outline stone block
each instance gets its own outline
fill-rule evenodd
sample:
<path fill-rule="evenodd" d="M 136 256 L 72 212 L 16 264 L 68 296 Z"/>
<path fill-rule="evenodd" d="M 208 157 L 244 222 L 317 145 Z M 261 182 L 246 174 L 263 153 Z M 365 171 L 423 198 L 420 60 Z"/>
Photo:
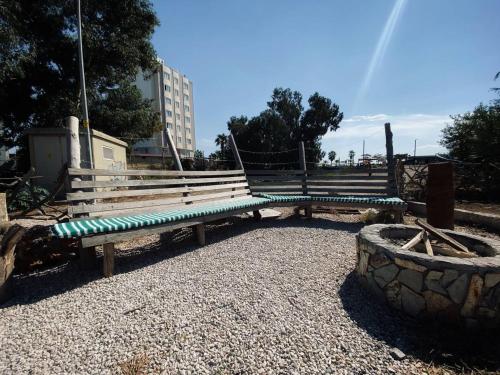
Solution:
<path fill-rule="evenodd" d="M 446 290 L 443 288 L 440 282 L 441 277 L 443 276 L 443 272 L 435 271 L 429 271 L 425 279 L 425 284 L 427 288 L 428 289 L 435 292 L 442 294 L 446 296 L 447 294 Z"/>
<path fill-rule="evenodd" d="M 2 222 L 6 222 L 9 220 L 8 216 L 6 198 L 6 193 L 0 193 L 0 223 Z"/>
<path fill-rule="evenodd" d="M 484 286 L 487 288 L 491 288 L 498 284 L 500 281 L 500 273 L 489 273 L 485 275 L 485 281 Z"/>
<path fill-rule="evenodd" d="M 469 278 L 467 274 L 462 274 L 461 276 L 455 279 L 447 289 L 449 295 L 452 301 L 458 304 L 462 304 L 466 295 Z M 445 275 L 446 277 L 446 270 Z"/>
<path fill-rule="evenodd" d="M 415 292 L 419 292 L 422 290 L 423 282 L 423 273 L 409 269 L 404 269 L 399 272 L 398 278 L 399 282 L 405 285 L 410 288 Z"/>
<path fill-rule="evenodd" d="M 471 278 L 466 298 L 463 306 L 461 310 L 461 315 L 465 317 L 470 317 L 474 315 L 477 306 L 480 298 L 484 282 L 480 275 L 475 274 Z"/>
<path fill-rule="evenodd" d="M 374 267 L 375 268 L 379 268 L 386 265 L 390 263 L 389 259 L 384 255 L 380 253 L 376 253 L 370 257 L 370 265 Z"/>
<path fill-rule="evenodd" d="M 427 308 L 427 313 L 434 314 L 447 310 L 453 303 L 452 301 L 440 294 L 436 293 L 432 291 L 425 291 L 423 294 L 425 299 Z"/>
<path fill-rule="evenodd" d="M 424 297 L 408 288 L 403 285 L 401 288 L 401 298 L 403 310 L 410 315 L 416 317 L 425 309 L 426 303 Z"/>
<path fill-rule="evenodd" d="M 359 257 L 357 270 L 359 275 L 363 276 L 366 274 L 369 260 L 369 254 L 363 251 L 364 250 L 359 250 Z"/>
<path fill-rule="evenodd" d="M 399 258 L 395 257 L 395 263 L 399 266 L 403 268 L 407 268 L 416 271 L 420 272 L 424 272 L 428 269 L 426 267 L 418 264 L 409 260 Z"/>
<path fill-rule="evenodd" d="M 380 288 L 384 288 L 388 283 L 395 279 L 399 271 L 399 269 L 396 265 L 392 264 L 391 264 L 384 266 L 373 271 L 373 275 L 375 280 L 380 287 Z"/>
<path fill-rule="evenodd" d="M 396 308 L 401 310 L 402 307 L 401 302 L 401 293 L 400 291 L 401 287 L 400 283 L 396 280 L 395 280 L 386 285 L 384 289 L 385 294 L 386 298 L 390 305 Z"/>

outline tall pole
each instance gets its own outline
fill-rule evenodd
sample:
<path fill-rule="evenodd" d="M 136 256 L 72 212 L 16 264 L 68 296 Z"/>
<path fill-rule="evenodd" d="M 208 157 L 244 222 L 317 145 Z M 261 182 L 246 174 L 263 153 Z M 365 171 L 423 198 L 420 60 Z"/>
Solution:
<path fill-rule="evenodd" d="M 363 144 L 362 155 L 363 163 L 364 165 L 365 157 L 365 141 L 363 138 Z"/>
<path fill-rule="evenodd" d="M 416 149 L 417 139 L 415 139 L 414 142 L 414 160 L 416 157 Z"/>
<path fill-rule="evenodd" d="M 92 146 L 89 123 L 87 102 L 86 89 L 84 68 L 83 53 L 82 39 L 81 16 L 81 9 L 80 0 L 77 0 L 77 19 L 78 41 L 78 48 L 79 68 L 80 76 L 81 98 L 83 114 L 83 126 L 86 130 L 87 139 L 88 147 L 88 153 L 90 168 L 94 167 L 93 159 Z"/>

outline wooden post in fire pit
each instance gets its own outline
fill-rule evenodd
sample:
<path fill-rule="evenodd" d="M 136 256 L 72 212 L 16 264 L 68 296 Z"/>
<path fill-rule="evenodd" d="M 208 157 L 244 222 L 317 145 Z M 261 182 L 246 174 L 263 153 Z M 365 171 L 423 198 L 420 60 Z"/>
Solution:
<path fill-rule="evenodd" d="M 453 172 L 453 165 L 449 162 L 444 163 L 434 163 L 428 164 L 427 197 L 426 201 L 427 213 L 427 222 L 433 226 L 439 228 L 454 229 L 454 195 Z"/>

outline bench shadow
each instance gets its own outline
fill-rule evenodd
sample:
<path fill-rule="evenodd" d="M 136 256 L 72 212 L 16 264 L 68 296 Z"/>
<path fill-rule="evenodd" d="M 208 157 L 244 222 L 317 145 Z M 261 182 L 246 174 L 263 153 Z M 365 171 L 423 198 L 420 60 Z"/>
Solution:
<path fill-rule="evenodd" d="M 16 305 L 31 304 L 84 286 L 102 278 L 102 257 L 98 256 L 96 267 L 89 270 L 81 270 L 77 259 L 53 268 L 24 275 L 16 275 L 13 279 L 14 296 L 5 303 L 0 304 L 0 308 Z M 202 248 L 197 242 L 191 228 L 183 228 L 183 229 L 157 236 L 157 240 L 124 251 L 118 250 L 115 257 L 115 275 L 128 273 L 189 252 L 196 251 Z M 279 228 L 302 227 L 328 230 L 332 229 L 356 233 L 361 229 L 362 224 L 356 223 L 350 223 L 322 218 L 307 219 L 295 216 L 291 216 L 281 219 L 265 219 L 257 221 L 250 218 L 234 217 L 208 225 L 206 229 L 206 244 L 208 245 L 261 228 Z"/>
<path fill-rule="evenodd" d="M 398 348 L 408 356 L 412 356 L 425 362 L 432 366 L 438 366 L 448 370 L 452 373 L 485 373 L 491 371 L 496 373 L 500 368 L 500 340 L 497 332 L 481 332 L 473 333 L 443 325 L 435 321 L 423 321 L 412 318 L 392 308 L 380 301 L 363 287 L 359 282 L 355 270 L 346 277 L 338 292 L 345 310 L 356 324 L 371 336 L 394 348 Z"/>

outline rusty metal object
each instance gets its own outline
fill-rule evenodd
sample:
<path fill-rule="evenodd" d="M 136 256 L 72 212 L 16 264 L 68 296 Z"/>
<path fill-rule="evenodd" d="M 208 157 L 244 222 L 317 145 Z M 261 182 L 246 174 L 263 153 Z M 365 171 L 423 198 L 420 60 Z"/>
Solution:
<path fill-rule="evenodd" d="M 445 163 L 432 163 L 428 165 L 427 196 L 426 194 L 427 217 L 427 222 L 433 226 L 439 228 L 454 229 L 454 211 L 455 201 L 454 197 L 453 166 L 449 161 Z"/>

